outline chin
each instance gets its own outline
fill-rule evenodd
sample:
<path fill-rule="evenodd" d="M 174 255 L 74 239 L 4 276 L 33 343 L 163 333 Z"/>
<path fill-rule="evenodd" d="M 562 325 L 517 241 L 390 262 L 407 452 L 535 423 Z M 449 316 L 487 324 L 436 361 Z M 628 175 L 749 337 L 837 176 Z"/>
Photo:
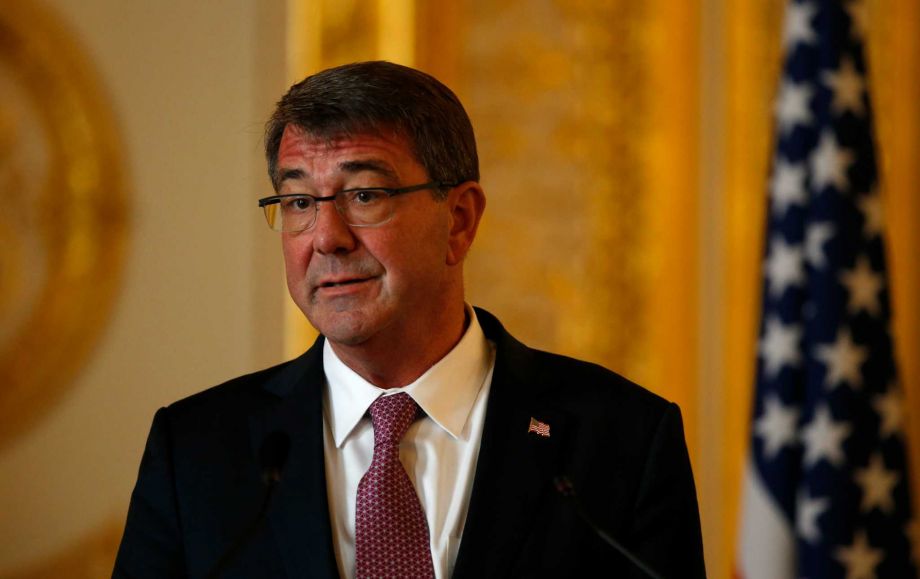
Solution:
<path fill-rule="evenodd" d="M 328 316 L 313 317 L 307 315 L 309 321 L 320 333 L 333 343 L 349 346 L 357 346 L 367 341 L 373 335 L 373 331 L 362 317 L 339 313 Z"/>
<path fill-rule="evenodd" d="M 332 331 L 330 332 L 320 332 L 331 342 L 340 345 L 353 347 L 358 346 L 366 342 L 370 337 L 362 333 L 358 333 L 343 331 Z"/>

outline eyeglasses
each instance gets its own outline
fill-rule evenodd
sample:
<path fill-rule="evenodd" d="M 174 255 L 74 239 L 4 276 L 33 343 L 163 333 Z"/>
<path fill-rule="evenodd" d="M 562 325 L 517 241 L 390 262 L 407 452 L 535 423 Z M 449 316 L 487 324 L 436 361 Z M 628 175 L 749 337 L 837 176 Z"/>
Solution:
<path fill-rule="evenodd" d="M 303 231 L 309 229 L 315 224 L 320 202 L 333 202 L 337 210 L 348 225 L 359 227 L 380 225 L 391 219 L 396 208 L 392 198 L 398 195 L 423 190 L 434 190 L 455 187 L 457 183 L 430 182 L 422 184 L 399 188 L 356 188 L 339 191 L 331 196 L 319 197 L 306 194 L 296 194 L 276 195 L 259 199 L 258 203 L 263 210 L 269 226 L 275 231 L 291 233 Z"/>

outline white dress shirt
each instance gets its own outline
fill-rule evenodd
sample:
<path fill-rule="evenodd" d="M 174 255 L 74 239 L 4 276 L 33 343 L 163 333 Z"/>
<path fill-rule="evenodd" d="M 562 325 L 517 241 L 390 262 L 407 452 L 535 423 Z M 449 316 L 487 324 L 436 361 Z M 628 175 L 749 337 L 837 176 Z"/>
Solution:
<path fill-rule="evenodd" d="M 447 579 L 452 573 L 466 517 L 479 449 L 486 404 L 494 367 L 495 346 L 485 338 L 473 309 L 467 305 L 470 323 L 459 343 L 445 356 L 414 382 L 404 387 L 385 390 L 372 385 L 349 368 L 337 357 L 328 341 L 324 344 L 323 359 L 326 382 L 323 400 L 326 479 L 336 558 L 341 577 L 351 579 L 355 576 L 355 514 L 358 483 L 369 467 L 373 453 L 374 432 L 367 410 L 378 396 L 407 392 L 426 414 L 410 426 L 400 445 L 400 459 L 414 485 L 427 519 L 435 576 L 439 579 Z"/>

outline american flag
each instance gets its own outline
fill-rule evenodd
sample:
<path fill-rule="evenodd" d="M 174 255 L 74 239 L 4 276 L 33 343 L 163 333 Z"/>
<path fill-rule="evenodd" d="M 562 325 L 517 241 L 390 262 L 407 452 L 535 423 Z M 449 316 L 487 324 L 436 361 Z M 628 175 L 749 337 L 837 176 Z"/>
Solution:
<path fill-rule="evenodd" d="M 534 433 L 539 435 L 543 437 L 550 437 L 550 425 L 535 419 L 531 417 L 528 429 L 528 433 Z"/>
<path fill-rule="evenodd" d="M 901 427 L 903 400 L 896 378 L 890 329 L 890 310 L 870 106 L 866 78 L 866 7 L 859 1 L 799 0 L 786 5 L 783 73 L 776 101 L 775 157 L 772 162 L 765 250 L 762 312 L 750 452 L 745 478 L 738 572 L 743 579 L 898 578 L 917 577 L 910 540 L 912 524 L 904 437 Z"/>

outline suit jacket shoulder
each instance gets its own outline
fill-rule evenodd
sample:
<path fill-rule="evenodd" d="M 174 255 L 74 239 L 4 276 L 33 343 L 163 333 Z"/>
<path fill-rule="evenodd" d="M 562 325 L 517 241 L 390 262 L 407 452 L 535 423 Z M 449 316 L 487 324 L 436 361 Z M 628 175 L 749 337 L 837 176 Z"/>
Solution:
<path fill-rule="evenodd" d="M 493 316 L 482 310 L 476 311 L 486 336 L 496 344 L 496 361 L 470 509 L 458 559 L 456 576 L 567 576 L 596 573 L 596 569 L 610 569 L 613 576 L 642 577 L 638 570 L 606 544 L 576 514 L 572 506 L 555 491 L 554 480 L 563 475 L 573 482 L 583 506 L 597 524 L 665 576 L 705 577 L 697 500 L 678 407 L 602 366 L 528 348 L 510 336 Z M 548 437 L 535 433 L 528 427 L 533 420 L 548 426 Z"/>
<path fill-rule="evenodd" d="M 221 577 L 337 577 L 329 530 L 322 442 L 322 339 L 307 352 L 293 361 L 235 379 L 161 408 L 155 415 L 134 490 L 113 576 L 134 578 L 203 577 L 255 518 L 266 494 L 258 457 L 261 445 L 272 432 L 281 431 L 290 436 L 291 446 L 284 470 L 284 478 L 277 488 L 265 523 Z"/>

